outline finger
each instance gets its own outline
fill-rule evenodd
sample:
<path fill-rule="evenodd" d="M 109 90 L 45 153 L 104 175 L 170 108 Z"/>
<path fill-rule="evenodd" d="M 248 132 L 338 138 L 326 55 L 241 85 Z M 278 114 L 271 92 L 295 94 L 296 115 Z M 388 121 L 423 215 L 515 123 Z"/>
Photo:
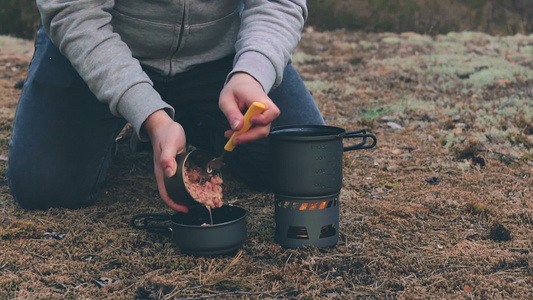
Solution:
<path fill-rule="evenodd" d="M 176 211 L 187 213 L 189 212 L 189 207 L 181 204 L 179 204 L 171 200 L 167 201 L 168 200 L 163 199 L 167 205 L 168 206 L 172 209 Z"/>
<path fill-rule="evenodd" d="M 240 108 L 235 100 L 232 96 L 226 96 L 221 98 L 219 102 L 219 107 L 225 116 L 228 121 L 230 125 L 232 130 L 238 130 L 242 127 L 243 119 L 243 115 Z"/>
<path fill-rule="evenodd" d="M 262 138 L 268 136 L 270 129 L 272 121 L 279 116 L 280 112 L 278 107 L 270 101 L 268 101 L 267 108 L 263 113 L 254 116 L 250 118 L 250 122 L 252 123 L 252 127 L 246 132 L 240 133 L 234 137 L 233 142 L 236 145 L 245 143 Z M 227 130 L 224 134 L 225 138 L 230 138 L 235 131 L 233 130 Z"/>
<path fill-rule="evenodd" d="M 274 112 L 270 113 L 265 111 L 264 113 L 254 116 L 250 119 L 251 124 L 252 122 L 252 127 L 257 126 L 265 126 L 271 123 L 274 119 L 278 117 L 279 115 Z"/>
<path fill-rule="evenodd" d="M 255 116 L 251 118 L 251 122 L 254 124 L 263 125 L 270 123 L 274 120 L 280 115 L 280 111 L 279 109 L 274 103 L 270 102 L 267 106 L 267 108 L 262 114 Z"/>
<path fill-rule="evenodd" d="M 232 143 L 235 145 L 242 144 L 247 142 L 265 137 L 269 134 L 270 126 L 270 122 L 267 122 L 266 125 L 254 125 L 248 131 L 238 134 L 233 137 Z M 224 137 L 228 139 L 232 137 L 235 132 L 234 130 L 228 130 L 224 132 Z M 259 129 L 262 127 L 268 127 L 265 129 Z"/>
<path fill-rule="evenodd" d="M 228 130 L 224 132 L 224 137 L 228 139 L 230 138 L 235 131 L 231 130 Z"/>
<path fill-rule="evenodd" d="M 175 175 L 177 168 L 176 155 L 184 151 L 177 145 L 171 144 L 162 147 L 159 162 L 162 170 L 167 177 L 171 177 Z"/>
<path fill-rule="evenodd" d="M 270 131 L 270 124 L 263 126 L 259 126 L 253 127 L 248 131 L 244 133 L 239 134 L 234 137 L 233 142 L 236 145 L 242 144 L 257 140 L 268 136 Z"/>

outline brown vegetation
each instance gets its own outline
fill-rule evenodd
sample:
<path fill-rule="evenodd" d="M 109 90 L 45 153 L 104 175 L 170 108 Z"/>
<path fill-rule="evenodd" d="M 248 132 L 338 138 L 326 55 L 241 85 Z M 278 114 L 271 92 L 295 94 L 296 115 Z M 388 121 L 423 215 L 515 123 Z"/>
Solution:
<path fill-rule="evenodd" d="M 375 149 L 344 153 L 344 186 L 340 196 L 340 241 L 334 248 L 284 249 L 274 242 L 273 195 L 255 192 L 225 175 L 224 202 L 245 207 L 250 213 L 248 220 L 248 237 L 241 251 L 234 256 L 212 258 L 183 255 L 167 236 L 135 230 L 129 226 L 130 217 L 139 212 L 169 212 L 159 197 L 154 179 L 150 153 L 129 153 L 127 138 L 119 139 L 110 173 L 96 205 L 78 210 L 54 209 L 43 211 L 26 211 L 19 208 L 9 194 L 5 174 L 7 142 L 20 89 L 13 88 L 25 75 L 30 57 L 2 50 L 0 54 L 0 95 L 2 111 L 0 115 L 0 264 L 0 299 L 203 299 L 211 298 L 238 299 L 530 299 L 533 292 L 533 192 L 533 153 L 531 148 L 533 115 L 533 36 L 498 37 L 469 32 L 430 36 L 414 34 L 371 34 L 343 31 L 313 32 L 309 27 L 294 57 L 295 63 L 316 99 L 329 124 L 352 130 L 366 128 L 379 138 Z"/>

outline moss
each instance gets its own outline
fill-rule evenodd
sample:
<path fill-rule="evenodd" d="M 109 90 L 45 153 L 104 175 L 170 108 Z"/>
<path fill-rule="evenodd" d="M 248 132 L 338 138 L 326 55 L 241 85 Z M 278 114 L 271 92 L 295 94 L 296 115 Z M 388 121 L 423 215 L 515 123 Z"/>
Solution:
<path fill-rule="evenodd" d="M 374 120 L 379 119 L 385 115 L 391 115 L 391 120 L 393 120 L 396 115 L 400 114 L 404 111 L 406 107 L 404 97 L 400 96 L 401 100 L 390 104 L 384 104 L 379 101 L 374 101 L 368 100 L 368 108 L 363 108 L 357 110 L 362 120 Z"/>
<path fill-rule="evenodd" d="M 437 104 L 438 103 L 433 102 L 425 101 L 417 99 L 411 99 L 413 100 L 409 100 L 405 101 L 406 105 L 406 109 L 419 110 L 425 111 L 428 112 L 434 112 L 436 108 Z"/>
<path fill-rule="evenodd" d="M 434 39 L 432 36 L 423 34 L 408 34 L 410 35 L 406 35 L 406 41 L 410 44 L 421 46 L 430 47 L 432 47 L 434 43 Z"/>
<path fill-rule="evenodd" d="M 326 91 L 331 88 L 330 83 L 331 82 L 316 80 L 314 81 L 305 81 L 305 83 L 308 89 L 312 91 L 314 90 L 317 91 Z"/>
<path fill-rule="evenodd" d="M 344 93 L 343 94 L 344 96 L 348 96 L 353 94 L 358 90 L 355 87 L 351 86 L 347 86 L 345 89 Z"/>
<path fill-rule="evenodd" d="M 298 52 L 294 54 L 292 58 L 293 61 L 299 63 L 307 63 L 313 61 L 320 61 L 322 57 L 314 55 L 309 55 L 302 52 Z"/>
<path fill-rule="evenodd" d="M 512 37 L 498 38 L 477 32 L 455 32 L 436 38 L 433 44 L 436 52 L 429 55 L 422 55 L 406 57 L 392 57 L 377 63 L 402 71 L 409 70 L 420 73 L 437 74 L 446 81 L 440 85 L 441 89 L 448 90 L 458 87 L 464 87 L 462 93 L 466 95 L 470 93 L 472 88 L 479 90 L 500 81 L 516 82 L 518 80 L 533 80 L 533 70 L 525 66 L 494 49 L 491 45 L 498 42 L 508 44 L 511 51 L 518 51 L 518 42 Z M 521 60 L 523 56 L 531 59 L 531 54 L 521 52 L 515 56 Z M 383 40 L 390 43 L 398 42 L 398 38 L 388 37 Z M 424 42 L 429 41 L 428 37 Z M 524 43 L 522 40 L 520 45 Z"/>
<path fill-rule="evenodd" d="M 527 135 L 533 135 L 533 116 L 532 112 L 531 103 L 527 104 L 524 104 L 519 111 L 512 115 L 512 118 L 510 122 L 522 132 Z"/>
<path fill-rule="evenodd" d="M 395 188 L 400 187 L 400 184 L 398 183 L 388 183 L 384 185 L 385 188 L 390 190 L 391 189 Z"/>
<path fill-rule="evenodd" d="M 510 141 L 512 145 L 522 146 L 528 149 L 532 149 L 533 147 L 533 139 L 530 138 L 530 136 L 526 135 L 521 132 L 518 133 L 514 132 L 509 132 L 508 135 L 509 141 Z"/>
<path fill-rule="evenodd" d="M 369 50 L 369 49 L 377 47 L 377 44 L 370 42 L 366 40 L 362 40 L 357 44 L 364 50 Z"/>
<path fill-rule="evenodd" d="M 480 112 L 475 121 L 475 125 L 479 128 L 483 130 L 485 130 L 494 126 L 498 125 L 499 123 L 495 116 L 489 115 L 484 111 L 483 111 L 481 112 Z"/>
<path fill-rule="evenodd" d="M 401 39 L 395 36 L 389 36 L 391 37 L 386 37 L 381 41 L 387 44 L 399 44 L 401 41 Z"/>
<path fill-rule="evenodd" d="M 445 141 L 444 145 L 447 150 L 450 150 L 451 147 L 455 145 L 460 144 L 458 143 L 464 139 L 464 138 L 460 136 L 456 136 L 453 132 L 449 132 L 445 137 Z"/>
<path fill-rule="evenodd" d="M 533 159 L 533 153 L 526 153 L 519 159 L 524 162 L 532 161 Z"/>

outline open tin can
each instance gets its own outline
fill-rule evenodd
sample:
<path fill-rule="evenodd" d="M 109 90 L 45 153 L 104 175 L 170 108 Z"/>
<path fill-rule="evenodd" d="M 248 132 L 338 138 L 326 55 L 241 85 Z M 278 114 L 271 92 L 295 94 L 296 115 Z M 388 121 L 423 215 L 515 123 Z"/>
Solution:
<path fill-rule="evenodd" d="M 187 180 L 186 180 L 188 169 L 189 167 L 194 166 L 201 170 L 205 170 L 207 163 L 215 157 L 207 151 L 194 148 L 193 149 L 176 156 L 177 166 L 177 170 L 175 175 L 171 177 L 164 177 L 165 187 L 170 198 L 177 203 L 192 207 L 202 205 L 199 199 L 195 199 L 191 190 L 192 187 L 186 184 Z"/>

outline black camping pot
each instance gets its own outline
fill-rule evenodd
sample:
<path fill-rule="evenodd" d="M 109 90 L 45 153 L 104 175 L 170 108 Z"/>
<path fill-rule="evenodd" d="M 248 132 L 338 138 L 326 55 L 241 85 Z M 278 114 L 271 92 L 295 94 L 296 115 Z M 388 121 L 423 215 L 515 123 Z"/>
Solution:
<path fill-rule="evenodd" d="M 204 207 L 195 207 L 190 209 L 188 213 L 178 212 L 174 214 L 148 213 L 134 215 L 131 221 L 131 225 L 135 228 L 165 234 L 170 234 L 173 242 L 179 247 L 182 253 L 200 256 L 214 256 L 234 253 L 241 248 L 247 236 L 246 225 L 246 219 L 248 212 L 244 209 L 240 207 L 228 205 L 224 205 L 219 208 L 212 209 L 213 225 L 210 225 L 211 220 L 208 210 Z"/>
<path fill-rule="evenodd" d="M 303 125 L 301 126 L 286 126 L 276 127 L 272 129 L 269 137 L 270 141 L 272 164 L 272 186 L 275 193 L 290 196 L 320 196 L 338 193 L 342 187 L 343 152 L 355 150 L 373 148 L 377 142 L 375 135 L 368 133 L 364 130 L 350 131 L 337 127 L 322 125 Z M 349 139 L 356 142 L 349 146 L 344 147 L 344 141 Z"/>

